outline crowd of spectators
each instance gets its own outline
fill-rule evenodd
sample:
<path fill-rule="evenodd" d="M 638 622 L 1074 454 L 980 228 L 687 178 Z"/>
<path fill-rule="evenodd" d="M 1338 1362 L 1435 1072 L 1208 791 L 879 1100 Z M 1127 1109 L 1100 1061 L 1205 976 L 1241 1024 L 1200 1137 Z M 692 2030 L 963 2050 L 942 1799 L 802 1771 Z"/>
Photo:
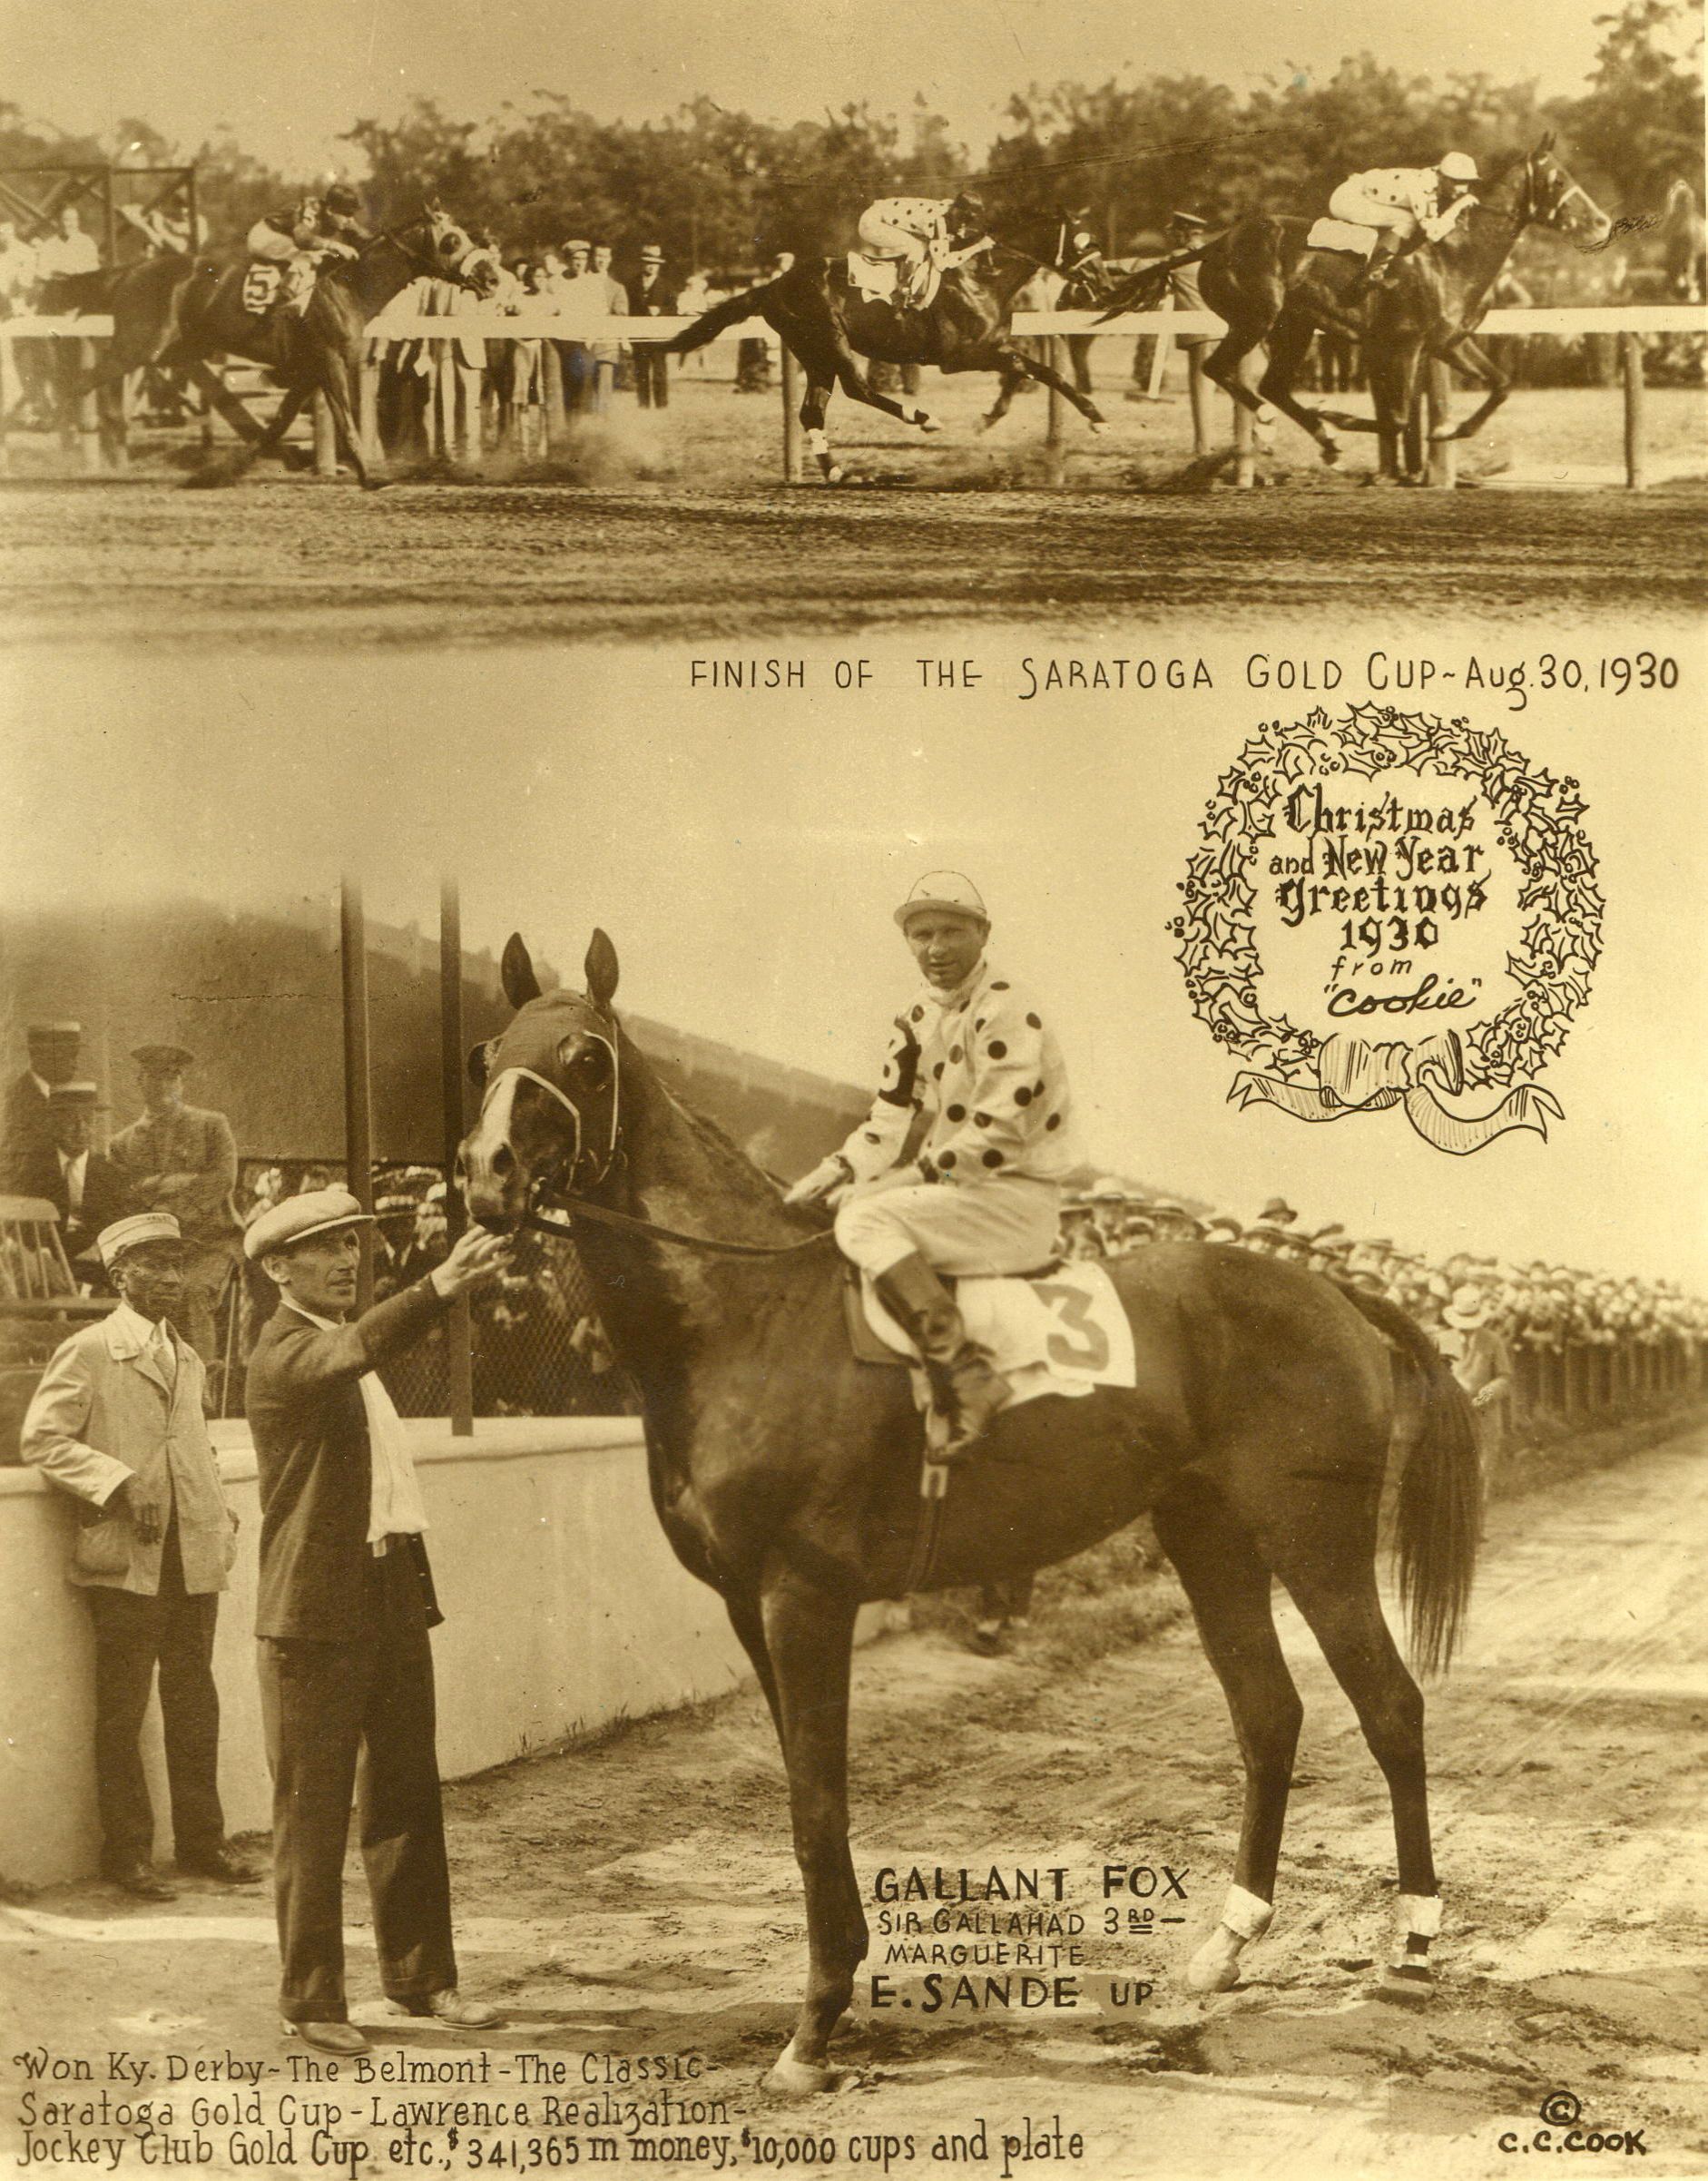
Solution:
<path fill-rule="evenodd" d="M 1185 1241 L 1246 1249 L 1375 1294 L 1403 1310 L 1428 1332 L 1484 1416 L 1484 1440 L 1493 1449 L 1512 1446 L 1544 1417 L 1565 1424 L 1630 1412 L 1703 1391 L 1708 1370 L 1708 1304 L 1670 1282 L 1599 1273 L 1536 1260 L 1522 1265 L 1462 1250 L 1438 1261 L 1385 1237 L 1356 1237 L 1337 1223 L 1311 1228 L 1282 1197 L 1270 1199 L 1249 1223 L 1232 1215 L 1134 1191 L 1111 1177 L 1068 1201 L 1062 1248 L 1067 1257 L 1114 1257 L 1153 1243 Z"/>

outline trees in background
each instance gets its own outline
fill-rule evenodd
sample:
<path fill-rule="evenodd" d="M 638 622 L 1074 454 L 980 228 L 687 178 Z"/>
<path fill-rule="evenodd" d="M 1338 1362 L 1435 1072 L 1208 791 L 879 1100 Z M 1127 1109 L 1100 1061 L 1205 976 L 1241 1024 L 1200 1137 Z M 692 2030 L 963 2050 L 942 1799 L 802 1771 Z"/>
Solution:
<path fill-rule="evenodd" d="M 846 246 L 861 205 L 880 193 L 947 194 L 971 178 L 994 206 L 1046 197 L 1086 210 L 1107 252 L 1117 255 L 1154 238 L 1169 211 L 1184 206 L 1215 221 L 1249 209 L 1317 211 L 1344 174 L 1372 164 L 1425 163 L 1454 146 L 1485 159 L 1557 129 L 1574 171 L 1612 211 L 1654 211 L 1680 175 L 1701 193 L 1703 123 L 1700 15 L 1693 0 L 1627 0 L 1597 21 L 1604 36 L 1584 96 L 1542 102 L 1533 84 L 1453 73 L 1441 84 L 1392 69 L 1367 52 L 1345 59 L 1330 75 L 1276 78 L 1244 93 L 1193 74 L 1032 85 L 1010 98 L 998 139 L 980 156 L 957 143 L 923 97 L 899 120 L 856 102 L 817 118 L 772 123 L 697 97 L 662 122 L 602 121 L 555 93 L 475 123 L 419 97 L 396 120 L 360 119 L 348 133 L 376 217 L 399 217 L 435 192 L 468 224 L 489 227 L 506 247 L 526 251 L 580 233 L 625 248 L 657 241 L 675 265 L 732 271 L 761 266 L 778 251 L 817 251 Z M 223 135 L 191 152 L 172 145 L 143 120 L 121 121 L 110 142 L 67 135 L 0 101 L 0 165 L 104 161 L 133 144 L 162 164 L 195 160 L 207 226 L 217 240 L 242 232 L 257 215 L 316 176 L 282 177 Z"/>

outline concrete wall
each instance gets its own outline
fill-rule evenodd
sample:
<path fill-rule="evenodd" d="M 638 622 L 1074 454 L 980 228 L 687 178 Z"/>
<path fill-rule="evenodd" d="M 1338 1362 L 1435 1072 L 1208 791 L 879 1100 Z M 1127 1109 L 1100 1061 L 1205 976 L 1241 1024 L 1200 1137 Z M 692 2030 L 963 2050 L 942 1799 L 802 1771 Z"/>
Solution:
<path fill-rule="evenodd" d="M 429 1545 L 445 1624 L 434 1635 L 439 1712 L 438 1750 L 443 1774 L 462 1777 L 577 1731 L 726 1692 L 751 1675 L 718 1597 L 679 1567 L 658 1526 L 648 1492 L 639 1424 L 629 1420 L 483 1420 L 473 1439 L 453 1439 L 443 1423 L 409 1425 L 430 1522 Z M 87 1613 L 66 1577 L 73 1520 L 72 1504 L 29 1469 L 0 1469 L 0 1880 L 42 1884 L 92 1872 L 99 1858 L 92 1766 L 93 1648 Z M 238 1561 L 221 1604 L 216 1664 L 222 1706 L 221 1785 L 230 1832 L 265 1831 L 270 1817 L 252 1640 L 259 1518 L 254 1460 L 244 1425 L 214 1426 L 227 1483 L 242 1521 Z M 144 1734 L 156 1813 L 167 1811 L 156 1714 Z"/>

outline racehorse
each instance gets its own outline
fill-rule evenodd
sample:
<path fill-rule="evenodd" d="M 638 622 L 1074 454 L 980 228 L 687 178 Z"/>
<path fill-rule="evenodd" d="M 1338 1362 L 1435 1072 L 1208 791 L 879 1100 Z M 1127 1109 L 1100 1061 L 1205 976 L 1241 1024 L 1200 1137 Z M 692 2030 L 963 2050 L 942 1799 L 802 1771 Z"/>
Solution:
<path fill-rule="evenodd" d="M 833 457 L 825 430 L 825 407 L 838 385 L 850 398 L 930 432 L 941 427 L 919 405 L 873 392 L 866 385 L 856 357 L 899 364 L 931 364 L 947 373 L 1016 370 L 1061 392 L 1095 428 L 1104 421 L 1094 404 L 1046 364 L 1023 353 L 1009 331 L 1016 296 L 1041 267 L 1087 281 L 1099 278 L 1101 260 L 1090 233 L 1070 215 L 1053 211 L 1018 218 L 982 257 L 947 270 L 928 308 L 898 309 L 890 301 L 864 295 L 849 277 L 846 257 L 800 259 L 780 277 L 718 303 L 664 345 L 669 352 L 689 354 L 732 326 L 761 316 L 800 359 L 808 381 L 799 417 L 826 481 L 839 483 L 845 474 Z"/>
<path fill-rule="evenodd" d="M 285 387 L 284 398 L 264 434 L 217 473 L 222 482 L 240 475 L 255 460 L 277 453 L 292 421 L 316 391 L 325 392 L 344 452 L 364 489 L 380 483 L 364 457 L 357 422 L 359 378 L 368 323 L 409 283 L 425 275 L 455 281 L 484 298 L 496 290 L 501 272 L 493 251 L 476 247 L 436 201 L 429 201 L 417 221 L 386 231 L 360 246 L 355 259 L 323 260 L 305 312 L 275 308 L 260 316 L 246 309 L 240 298 L 250 253 L 240 247 L 215 252 L 165 252 L 133 265 L 61 277 L 45 284 L 41 307 L 46 315 L 109 314 L 115 329 L 101 364 L 67 391 L 67 400 L 118 382 L 133 370 L 152 365 L 182 367 L 223 353 L 241 356 L 271 369 Z"/>
<path fill-rule="evenodd" d="M 1105 316 L 1159 301 L 1173 267 L 1201 260 L 1200 286 L 1206 306 L 1227 321 L 1228 332 L 1203 362 L 1208 376 L 1255 415 L 1269 402 L 1312 436 L 1327 465 L 1339 459 L 1337 429 L 1380 435 L 1383 474 L 1399 474 L 1401 444 L 1416 405 L 1423 359 L 1438 359 L 1483 388 L 1486 398 L 1470 417 L 1457 426 L 1438 423 L 1430 437 L 1438 441 L 1472 437 L 1505 399 L 1511 383 L 1472 339 L 1520 235 L 1529 225 L 1549 226 L 1592 248 L 1606 239 L 1613 223 L 1553 156 L 1551 134 L 1506 163 L 1446 238 L 1404 253 L 1389 269 L 1387 285 L 1360 296 L 1362 260 L 1345 251 L 1310 248 L 1308 221 L 1253 213 L 1202 245 L 1153 262 L 1106 305 Z M 1375 411 L 1373 418 L 1301 404 L 1293 391 L 1313 335 L 1320 329 L 1336 329 L 1361 342 Z M 1242 383 L 1239 368 L 1245 356 L 1267 343 L 1268 365 L 1255 390 Z"/>
<path fill-rule="evenodd" d="M 1246 1776 L 1242 1824 L 1224 1921 L 1193 1956 L 1188 1981 L 1201 1991 L 1232 1988 L 1242 1945 L 1267 1926 L 1301 1709 L 1271 1619 L 1271 1578 L 1285 1584 L 1347 1693 L 1390 1790 L 1409 1937 L 1391 1976 L 1427 1989 L 1428 1934 L 1439 1918 L 1427 1805 L 1422 1698 L 1385 1624 L 1374 1575 L 1379 1513 L 1391 1438 L 1409 1448 L 1397 1496 L 1397 1545 L 1415 1653 L 1428 1665 L 1447 1663 L 1468 1596 L 1478 1522 L 1478 1459 L 1470 1405 L 1423 1331 L 1387 1302 L 1231 1247 L 1157 1244 L 1107 1267 L 1134 1333 L 1138 1387 L 1042 1398 L 999 1413 L 946 1503 L 935 1566 L 923 1584 L 914 1560 L 923 1431 L 903 1372 L 855 1360 L 843 1317 L 843 1271 L 831 1241 L 718 1130 L 669 1093 L 613 1011 L 619 961 L 610 939 L 596 930 L 585 960 L 586 992 L 542 992 L 524 942 L 513 935 L 501 960 L 513 1020 L 469 1057 L 484 1105 L 456 1162 L 470 1215 L 498 1233 L 566 1213 L 608 1337 L 642 1392 L 653 1507 L 682 1565 L 719 1591 L 771 1707 L 784 1757 L 809 1932 L 809 1979 L 793 2035 L 766 2079 L 779 2095 L 808 2095 L 831 2086 L 826 2044 L 849 2000 L 869 1937 L 848 1841 L 848 1727 L 853 1622 L 862 1601 L 1012 1576 L 1077 1553 L 1147 1511 L 1183 1581 L 1232 1712 Z"/>

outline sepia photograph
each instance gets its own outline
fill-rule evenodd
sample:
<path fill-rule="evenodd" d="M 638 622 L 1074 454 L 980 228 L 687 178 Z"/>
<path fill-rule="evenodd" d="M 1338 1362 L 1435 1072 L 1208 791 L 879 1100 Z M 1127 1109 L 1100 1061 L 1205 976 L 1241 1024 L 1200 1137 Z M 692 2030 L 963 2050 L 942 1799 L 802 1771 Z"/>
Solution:
<path fill-rule="evenodd" d="M 1092 2181 L 1482 2181 L 1529 2156 L 1708 2175 L 1702 1734 L 1708 1692 L 1708 1247 L 1704 1246 L 1708 342 L 1701 11 L 1683 0 L 1131 11 L 926 0 L 905 15 L 650 0 L 605 23 L 525 0 L 23 7 L 0 4 L 0 2158 L 48 2175 L 846 2171 Z"/>

